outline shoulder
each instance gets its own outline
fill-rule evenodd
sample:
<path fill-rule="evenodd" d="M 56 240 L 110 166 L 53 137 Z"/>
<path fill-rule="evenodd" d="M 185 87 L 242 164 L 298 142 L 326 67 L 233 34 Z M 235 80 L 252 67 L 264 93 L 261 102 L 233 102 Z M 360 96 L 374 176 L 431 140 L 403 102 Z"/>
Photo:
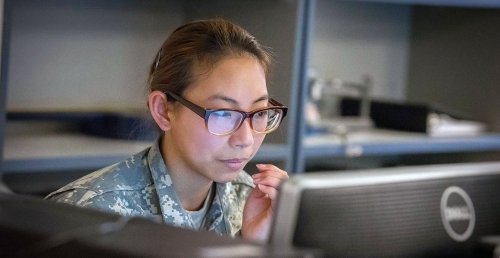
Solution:
<path fill-rule="evenodd" d="M 123 161 L 96 171 L 91 173 L 72 182 L 47 196 L 47 199 L 63 200 L 68 203 L 83 203 L 87 200 L 109 192 L 125 190 L 136 190 L 141 189 L 152 183 L 151 179 L 147 172 L 147 162 L 144 158 L 149 149 L 149 147 Z"/>

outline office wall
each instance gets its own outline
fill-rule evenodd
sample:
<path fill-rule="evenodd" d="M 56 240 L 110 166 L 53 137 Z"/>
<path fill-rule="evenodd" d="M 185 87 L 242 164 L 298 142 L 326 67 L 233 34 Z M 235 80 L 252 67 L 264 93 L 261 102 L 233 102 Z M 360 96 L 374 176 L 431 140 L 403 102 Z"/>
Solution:
<path fill-rule="evenodd" d="M 8 80 L 7 107 L 11 110 L 70 110 L 103 109 L 108 110 L 145 108 L 145 84 L 149 64 L 153 61 L 156 52 L 162 42 L 174 28 L 183 22 L 183 14 L 180 1 L 100 1 L 96 0 L 84 1 L 46 0 L 48 1 L 12 1 L 10 58 Z"/>
<path fill-rule="evenodd" d="M 316 19 L 314 26 L 313 39 L 311 46 L 311 65 L 320 78 L 330 78 L 337 77 L 343 80 L 359 82 L 364 74 L 371 75 L 374 84 L 373 95 L 380 97 L 394 99 L 404 99 L 406 95 L 406 87 L 411 27 L 411 6 L 407 5 L 385 4 L 323 0 L 317 0 Z"/>
<path fill-rule="evenodd" d="M 500 131 L 500 76 L 500 34 L 498 30 L 500 23 L 500 9 L 417 7 L 414 14 L 414 30 L 412 38 L 410 73 L 408 87 L 408 99 L 441 105 L 466 118 L 487 122 L 491 130 Z"/>

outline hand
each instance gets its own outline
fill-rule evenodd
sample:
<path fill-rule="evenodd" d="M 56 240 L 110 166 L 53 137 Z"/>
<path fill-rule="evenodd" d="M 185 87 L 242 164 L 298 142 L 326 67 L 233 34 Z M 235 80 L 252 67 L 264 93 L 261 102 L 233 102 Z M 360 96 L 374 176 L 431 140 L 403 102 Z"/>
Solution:
<path fill-rule="evenodd" d="M 274 209 L 278 195 L 278 188 L 284 181 L 288 179 L 288 175 L 286 171 L 280 169 L 273 165 L 267 164 L 257 164 L 258 173 L 252 175 L 252 177 L 256 186 L 252 191 L 246 201 L 243 213 L 243 220 L 241 232 L 243 238 L 249 240 L 265 242 L 268 238 L 270 232 Z"/>

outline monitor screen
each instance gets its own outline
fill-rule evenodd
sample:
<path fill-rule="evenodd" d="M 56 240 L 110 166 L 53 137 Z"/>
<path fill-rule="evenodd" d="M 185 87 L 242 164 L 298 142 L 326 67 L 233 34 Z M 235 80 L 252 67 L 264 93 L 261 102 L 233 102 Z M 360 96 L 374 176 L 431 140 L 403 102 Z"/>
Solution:
<path fill-rule="evenodd" d="M 495 246 L 495 242 L 486 243 L 500 234 L 500 162 L 492 163 L 472 163 L 384 168 L 366 170 L 314 172 L 295 175 L 283 184 L 278 202 L 270 243 L 276 247 L 292 246 L 320 248 L 327 257 L 480 257 L 484 254 L 488 257 L 493 257 L 489 246 Z"/>

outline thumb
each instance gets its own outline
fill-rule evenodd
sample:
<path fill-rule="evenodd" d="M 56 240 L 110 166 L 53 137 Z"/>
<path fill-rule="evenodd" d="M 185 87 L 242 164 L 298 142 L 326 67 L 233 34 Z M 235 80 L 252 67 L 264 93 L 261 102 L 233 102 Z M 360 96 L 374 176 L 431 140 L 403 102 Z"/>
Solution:
<path fill-rule="evenodd" d="M 266 194 L 262 191 L 260 189 L 261 185 L 259 184 L 257 184 L 255 188 L 252 191 L 251 195 L 255 198 L 262 198 L 266 196 Z"/>

